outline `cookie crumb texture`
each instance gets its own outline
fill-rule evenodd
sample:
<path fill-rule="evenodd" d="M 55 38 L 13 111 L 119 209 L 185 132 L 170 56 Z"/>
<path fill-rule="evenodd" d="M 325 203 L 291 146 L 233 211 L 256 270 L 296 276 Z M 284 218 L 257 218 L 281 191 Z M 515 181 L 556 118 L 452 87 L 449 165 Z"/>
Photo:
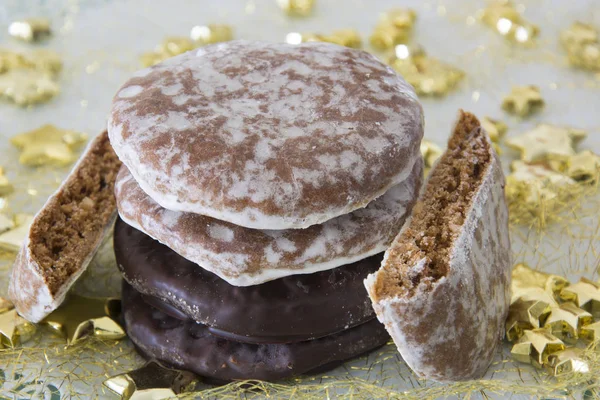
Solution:
<path fill-rule="evenodd" d="M 498 343 L 503 335 L 504 323 L 508 309 L 511 261 L 508 227 L 508 214 L 504 197 L 504 177 L 498 160 L 485 133 L 481 130 L 479 122 L 472 114 L 461 112 L 458 122 L 448 144 L 448 149 L 434 168 L 409 220 L 386 254 L 381 270 L 368 277 L 365 283 L 378 317 L 386 326 L 404 359 L 415 372 L 424 377 L 440 381 L 451 381 L 471 379 L 483 376 L 492 360 Z"/>
<path fill-rule="evenodd" d="M 33 221 L 27 239 L 14 265 L 9 290 L 9 295 L 22 315 L 33 321 L 41 319 L 59 305 L 70 285 L 83 271 L 89 262 L 116 214 L 116 204 L 114 194 L 114 183 L 121 164 L 110 144 L 107 133 L 103 132 L 90 146 L 56 193 L 52 195 Z"/>

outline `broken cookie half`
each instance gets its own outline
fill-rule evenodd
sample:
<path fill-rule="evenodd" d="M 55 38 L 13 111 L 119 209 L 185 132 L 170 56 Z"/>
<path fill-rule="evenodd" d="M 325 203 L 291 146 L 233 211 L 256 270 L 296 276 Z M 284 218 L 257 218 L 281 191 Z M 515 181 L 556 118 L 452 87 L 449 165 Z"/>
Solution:
<path fill-rule="evenodd" d="M 489 139 L 474 115 L 461 111 L 446 151 L 433 168 L 409 219 L 386 253 L 380 269 L 366 278 L 365 284 L 379 320 L 384 323 L 406 363 L 420 376 L 439 381 L 454 381 L 478 378 L 484 375 L 493 358 L 502 337 L 510 298 L 511 255 L 508 228 L 508 214 L 504 193 L 504 178 L 500 163 Z"/>
<path fill-rule="evenodd" d="M 9 285 L 8 294 L 20 315 L 32 322 L 39 322 L 62 303 L 68 290 L 87 267 L 107 232 L 116 218 L 116 203 L 114 195 L 114 183 L 121 164 L 109 142 L 106 131 L 91 142 L 67 178 L 36 215 L 12 269 Z"/>

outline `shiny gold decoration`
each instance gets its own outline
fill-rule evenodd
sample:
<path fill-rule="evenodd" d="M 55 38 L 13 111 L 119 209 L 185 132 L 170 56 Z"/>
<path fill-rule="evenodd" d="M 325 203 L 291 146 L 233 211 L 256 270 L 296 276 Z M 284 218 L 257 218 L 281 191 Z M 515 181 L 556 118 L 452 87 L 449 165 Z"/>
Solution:
<path fill-rule="evenodd" d="M 10 347 L 14 347 L 29 340 L 34 334 L 36 329 L 35 325 L 30 323 L 23 318 L 19 316 L 11 302 L 5 299 L 0 297 L 0 349 Z"/>
<path fill-rule="evenodd" d="M 528 86 L 517 86 L 513 87 L 510 93 L 503 99 L 502 108 L 509 113 L 517 115 L 521 117 L 525 117 L 541 109 L 545 103 L 537 86 L 530 85 Z"/>
<path fill-rule="evenodd" d="M 583 358 L 584 350 L 577 348 L 567 348 L 567 349 L 551 354 L 548 358 L 548 365 L 551 369 L 554 376 L 559 376 L 574 372 L 583 373 L 588 373 L 590 370 L 588 361 Z"/>
<path fill-rule="evenodd" d="M 25 58 L 25 66 L 49 73 L 53 77 L 57 75 L 61 72 L 63 65 L 62 59 L 60 55 L 56 52 L 51 50 L 43 49 L 38 49 L 30 53 L 29 57 Z"/>
<path fill-rule="evenodd" d="M 568 302 L 574 302 L 579 307 L 591 313 L 596 318 L 600 318 L 600 286 L 587 278 L 582 277 L 580 281 L 563 289 L 560 294 L 561 299 Z"/>
<path fill-rule="evenodd" d="M 501 141 L 505 135 L 508 129 L 507 125 L 501 121 L 486 116 L 481 119 L 481 123 L 482 127 L 488 134 L 497 153 L 502 154 L 501 149 L 499 145 Z"/>
<path fill-rule="evenodd" d="M 233 36 L 233 30 L 230 25 L 222 24 L 210 24 L 195 26 L 190 30 L 190 37 L 166 37 L 161 44 L 157 45 L 154 51 L 143 53 L 140 57 L 140 62 L 144 67 L 148 67 L 154 65 L 172 57 L 205 45 L 232 40 Z"/>
<path fill-rule="evenodd" d="M 158 361 L 150 361 L 141 368 L 122 374 L 112 377 L 104 381 L 104 385 L 119 396 L 121 400 L 154 400 L 172 398 L 177 397 L 178 394 L 192 390 L 198 382 L 198 377 L 190 372 L 171 369 L 163 366 Z"/>
<path fill-rule="evenodd" d="M 293 16 L 298 16 L 305 17 L 311 14 L 315 4 L 315 0 L 277 0 L 277 3 L 282 10 L 287 14 Z"/>
<path fill-rule="evenodd" d="M 509 312 L 505 326 L 506 332 L 506 337 L 508 341 L 513 342 L 518 339 L 523 335 L 524 331 L 541 327 L 543 323 L 550 313 L 552 307 L 546 301 L 533 299 L 529 300 L 519 297 L 509 306 Z"/>
<path fill-rule="evenodd" d="M 289 44 L 298 44 L 308 42 L 326 42 L 352 48 L 362 48 L 362 41 L 358 32 L 352 29 L 341 29 L 327 35 L 318 33 L 305 33 L 291 32 L 286 35 L 285 42 Z"/>
<path fill-rule="evenodd" d="M 532 130 L 518 136 L 507 139 L 506 144 L 510 147 L 520 152 L 521 159 L 526 162 L 547 161 L 567 162 L 568 158 L 576 154 L 574 147 L 588 135 L 584 130 L 567 127 L 556 126 L 548 124 L 540 124 Z"/>
<path fill-rule="evenodd" d="M 15 223 L 13 219 L 8 217 L 3 214 L 0 214 L 0 233 L 2 233 L 14 228 L 15 227 Z M 0 305 L 0 309 L 2 309 L 4 305 Z"/>
<path fill-rule="evenodd" d="M 370 42 L 373 47 L 379 50 L 392 50 L 397 44 L 406 43 L 412 31 L 417 15 L 415 11 L 411 9 L 393 9 L 383 13 L 378 22 L 373 33 L 370 38 Z"/>
<path fill-rule="evenodd" d="M 422 139 L 420 146 L 420 151 L 422 155 L 424 162 L 425 172 L 426 176 L 429 170 L 443 153 L 443 149 L 433 142 L 426 139 Z"/>
<path fill-rule="evenodd" d="M 5 196 L 13 192 L 14 188 L 7 178 L 4 173 L 4 169 L 0 166 L 0 196 Z"/>
<path fill-rule="evenodd" d="M 3 73 L 7 71 L 12 69 L 19 68 L 28 67 L 29 61 L 23 54 L 7 50 L 0 49 L 0 73 Z"/>
<path fill-rule="evenodd" d="M 105 339 L 120 339 L 126 336 L 125 331 L 116 321 L 120 312 L 120 300 L 111 298 L 99 298 L 85 297 L 74 294 L 70 294 L 66 301 L 41 322 L 49 327 L 58 334 L 65 337 L 69 345 L 89 335 Z"/>
<path fill-rule="evenodd" d="M 19 162 L 25 165 L 35 166 L 48 165 L 67 165 L 73 162 L 76 158 L 74 151 L 76 149 L 86 142 L 88 135 L 74 131 L 58 128 L 53 125 L 48 124 L 31 131 L 16 135 L 11 139 L 11 143 L 21 151 Z"/>
<path fill-rule="evenodd" d="M 580 333 L 580 337 L 585 340 L 592 342 L 600 342 L 600 321 L 583 326 Z"/>
<path fill-rule="evenodd" d="M 531 45 L 539 32 L 539 28 L 525 20 L 524 20 L 511 1 L 505 0 L 495 0 L 483 11 L 481 18 L 483 22 L 508 40 L 514 43 L 524 45 Z"/>
<path fill-rule="evenodd" d="M 577 187 L 577 182 L 566 176 L 539 165 L 533 165 L 525 163 L 521 161 L 516 161 L 511 164 L 512 173 L 507 176 L 506 181 L 506 195 L 509 202 L 521 202 L 539 208 L 540 203 L 544 200 L 544 209 L 540 208 L 539 212 L 552 210 L 559 203 L 563 203 L 569 198 L 575 194 Z"/>
<path fill-rule="evenodd" d="M 578 307 L 573 302 L 568 302 L 553 308 L 550 313 L 543 326 L 548 329 L 553 335 L 565 342 L 572 343 L 576 343 L 580 335 L 581 330 L 584 325 L 588 325 L 593 322 L 593 318 L 590 313 Z"/>
<path fill-rule="evenodd" d="M 570 157 L 567 164 L 566 171 L 567 175 L 578 181 L 595 182 L 600 174 L 600 156 L 589 150 L 585 150 Z"/>
<path fill-rule="evenodd" d="M 197 44 L 192 39 L 185 37 L 168 37 L 163 40 L 163 42 L 156 47 L 154 51 L 143 53 L 140 58 L 141 63 L 144 67 L 148 67 L 154 65 L 174 56 L 184 53 L 197 47 Z"/>
<path fill-rule="evenodd" d="M 516 344 L 511 348 L 511 355 L 518 361 L 532 364 L 538 368 L 548 363 L 548 357 L 552 354 L 565 349 L 564 343 L 546 330 L 542 328 L 540 329 L 526 330 Z"/>
<path fill-rule="evenodd" d="M 567 279 L 561 276 L 553 274 L 550 274 L 533 269 L 525 263 L 518 263 L 513 268 L 512 272 L 511 289 L 513 294 L 512 301 L 516 300 L 519 290 L 534 287 L 540 288 L 554 296 L 558 296 L 562 289 L 569 285 L 569 283 Z"/>
<path fill-rule="evenodd" d="M 195 42 L 196 46 L 205 45 L 229 41 L 233 39 L 233 29 L 230 25 L 224 24 L 210 24 L 202 26 L 194 26 L 190 32 L 190 38 Z"/>
<path fill-rule="evenodd" d="M 32 221 L 33 221 L 33 216 L 26 214 L 16 214 L 13 219 L 13 224 L 11 228 L 0 234 L 0 250 L 3 250 L 11 252 L 18 252 L 24 239 L 27 235 Z"/>
<path fill-rule="evenodd" d="M 457 85 L 464 77 L 464 72 L 448 64 L 427 55 L 422 48 L 400 44 L 395 47 L 394 55 L 389 59 L 389 64 L 406 79 L 407 82 L 411 84 L 419 95 L 430 96 L 444 96 L 457 86 Z"/>
<path fill-rule="evenodd" d="M 567 52 L 568 58 L 571 65 L 584 69 L 595 71 L 600 71 L 600 36 L 597 29 L 590 25 L 579 22 L 575 22 L 567 29 L 562 32 L 560 38 L 563 46 Z"/>
<path fill-rule="evenodd" d="M 47 72 L 34 69 L 14 69 L 0 75 L 0 96 L 4 97 L 20 106 L 27 106 L 45 102 L 58 94 L 60 90 L 59 86 Z"/>
<path fill-rule="evenodd" d="M 8 30 L 9 35 L 15 38 L 26 41 L 33 42 L 41 40 L 50 36 L 52 32 L 51 33 L 50 21 L 46 18 L 29 18 L 15 21 L 10 24 Z"/>

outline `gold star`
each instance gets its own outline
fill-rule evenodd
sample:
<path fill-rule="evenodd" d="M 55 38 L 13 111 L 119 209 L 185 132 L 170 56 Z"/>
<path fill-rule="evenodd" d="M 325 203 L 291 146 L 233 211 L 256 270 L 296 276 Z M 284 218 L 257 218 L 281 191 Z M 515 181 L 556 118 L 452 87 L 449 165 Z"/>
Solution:
<path fill-rule="evenodd" d="M 185 37 L 168 37 L 163 40 L 163 42 L 156 47 L 154 51 L 145 53 L 140 57 L 141 63 L 145 68 L 163 61 L 174 56 L 187 52 L 199 46 L 192 39 Z"/>
<path fill-rule="evenodd" d="M 103 339 L 120 339 L 126 336 L 125 332 L 121 326 L 116 322 L 117 317 L 120 312 L 120 300 L 111 298 L 97 298 L 87 297 L 71 294 L 64 303 L 40 323 L 48 325 L 54 331 L 60 335 L 66 337 L 68 344 L 72 344 L 77 341 L 90 334 Z"/>
<path fill-rule="evenodd" d="M 505 97 L 502 103 L 502 108 L 508 112 L 523 117 L 527 116 L 534 112 L 539 110 L 543 107 L 545 103 L 537 86 L 529 85 L 531 86 L 517 86 L 513 87 L 510 94 Z"/>
<path fill-rule="evenodd" d="M 407 82 L 411 84 L 419 95 L 430 96 L 441 96 L 445 95 L 453 89 L 464 77 L 464 72 L 450 65 L 432 57 L 427 56 L 421 48 L 408 46 L 403 44 L 395 46 L 395 55 L 389 59 L 389 64 L 406 79 Z"/>
<path fill-rule="evenodd" d="M 353 48 L 360 48 L 362 45 L 362 41 L 358 32 L 352 29 L 340 29 L 328 35 L 319 33 L 302 33 L 302 34 L 295 32 L 287 33 L 285 41 L 289 44 L 298 44 L 308 42 L 324 42 L 338 44 L 338 45 Z"/>
<path fill-rule="evenodd" d="M 557 307 L 553 307 L 549 315 L 544 324 L 545 328 L 549 329 L 552 334 L 565 342 L 576 343 L 583 325 L 588 325 L 593 322 L 593 318 L 591 314 L 586 311 L 579 308 L 573 303 L 567 302 Z"/>
<path fill-rule="evenodd" d="M 443 150 L 439 146 L 432 142 L 426 139 L 423 139 L 420 145 L 420 149 L 422 156 L 424 160 L 425 171 L 425 175 L 427 175 L 430 169 L 434 164 L 439 157 L 443 154 Z"/>
<path fill-rule="evenodd" d="M 30 339 L 34 334 L 36 329 L 35 325 L 30 323 L 23 318 L 19 316 L 11 302 L 5 299 L 0 297 L 0 348 L 13 347 Z"/>
<path fill-rule="evenodd" d="M 540 288 L 554 296 L 559 294 L 561 290 L 569 284 L 567 279 L 558 275 L 545 273 L 531 268 L 525 263 L 518 263 L 513 267 L 512 274 L 511 288 L 513 295 L 511 302 L 515 301 L 518 298 L 519 290 L 532 287 Z M 557 305 L 552 296 L 552 305 Z"/>
<path fill-rule="evenodd" d="M 14 216 L 11 227 L 10 227 L 0 234 L 0 249 L 11 252 L 18 252 L 24 240 L 28 234 L 30 225 L 33 220 L 33 216 L 26 214 L 18 214 Z"/>
<path fill-rule="evenodd" d="M 580 337 L 587 341 L 594 342 L 600 341 L 600 321 L 593 323 L 583 326 L 581 330 Z"/>
<path fill-rule="evenodd" d="M 164 367 L 156 361 L 151 361 L 142 367 L 142 368 L 112 377 L 104 381 L 104 385 L 119 396 L 121 400 L 165 399 L 175 397 L 179 394 L 184 392 L 193 390 L 198 382 L 198 377 L 191 372 L 176 370 Z"/>
<path fill-rule="evenodd" d="M 589 279 L 581 277 L 579 282 L 562 289 L 560 296 L 564 301 L 572 301 L 579 307 L 591 313 L 596 318 L 600 317 L 600 286 Z"/>
<path fill-rule="evenodd" d="M 526 162 L 547 161 L 565 161 L 571 156 L 576 155 L 574 147 L 587 136 L 586 131 L 567 127 L 563 127 L 546 124 L 540 124 L 535 128 L 521 135 L 507 139 L 506 143 L 510 147 L 520 152 L 522 160 Z"/>
<path fill-rule="evenodd" d="M 10 183 L 8 179 L 4 174 L 4 170 L 1 166 L 0 169 L 0 196 L 5 196 L 13 192 L 14 189 L 12 184 Z"/>
<path fill-rule="evenodd" d="M 28 67 L 47 72 L 53 76 L 57 75 L 61 72 L 63 65 L 62 59 L 60 55 L 53 51 L 45 49 L 38 49 L 33 51 L 26 60 Z"/>
<path fill-rule="evenodd" d="M 499 144 L 502 139 L 506 133 L 508 129 L 507 125 L 501 121 L 492 118 L 485 116 L 487 117 L 482 118 L 481 121 L 482 128 L 487 132 L 492 142 L 497 153 L 501 155 L 501 150 Z"/>
<path fill-rule="evenodd" d="M 566 173 L 572 178 L 578 181 L 587 181 L 591 183 L 595 182 L 597 180 L 600 173 L 600 157 L 591 151 L 589 150 L 585 150 L 569 158 Z"/>
<path fill-rule="evenodd" d="M 28 19 L 18 20 L 13 22 L 9 25 L 8 32 L 12 37 L 22 40 L 30 42 L 38 41 L 51 35 L 50 21 L 46 18 L 26 18 Z"/>
<path fill-rule="evenodd" d="M 417 15 L 415 11 L 411 9 L 393 9 L 385 13 L 383 13 L 370 38 L 370 42 L 373 47 L 381 51 L 392 49 L 394 46 L 407 41 L 412 31 Z"/>
<path fill-rule="evenodd" d="M 548 358 L 548 365 L 551 369 L 554 376 L 557 376 L 575 372 L 584 373 L 589 372 L 589 365 L 587 361 L 582 358 L 583 354 L 583 349 L 573 347 L 551 354 Z"/>
<path fill-rule="evenodd" d="M 299 16 L 304 17 L 309 16 L 312 12 L 316 0 L 277 0 L 279 7 L 287 14 L 293 16 Z"/>
<path fill-rule="evenodd" d="M 0 95 L 20 106 L 26 106 L 48 101 L 51 98 L 58 94 L 60 89 L 58 85 L 47 72 L 35 69 L 23 68 L 9 70 L 9 71 L 0 75 Z"/>
<path fill-rule="evenodd" d="M 233 40 L 233 30 L 230 25 L 222 24 L 210 24 L 205 26 L 194 26 L 190 32 L 190 38 L 198 45 L 205 45 Z"/>
<path fill-rule="evenodd" d="M 11 51 L 5 50 L 0 50 L 0 74 L 12 69 L 27 67 L 29 64 L 26 58 L 23 54 Z"/>
<path fill-rule="evenodd" d="M 506 336 L 508 341 L 513 342 L 522 336 L 525 330 L 537 328 L 541 327 L 544 320 L 546 319 L 550 312 L 551 308 L 547 301 L 541 300 L 526 300 L 520 297 L 510 305 L 508 317 L 505 325 L 506 329 Z"/>
<path fill-rule="evenodd" d="M 538 329 L 526 330 L 523 335 L 515 345 L 511 348 L 511 355 L 518 361 L 532 364 L 538 368 L 548 363 L 548 359 L 549 355 L 565 349 L 564 343 L 546 330 L 542 328 Z"/>
<path fill-rule="evenodd" d="M 539 31 L 538 27 L 524 20 L 514 6 L 511 1 L 494 1 L 487 8 L 483 10 L 482 17 L 482 21 L 510 41 L 519 44 L 525 44 L 529 45 L 533 43 L 533 39 L 538 35 Z"/>
<path fill-rule="evenodd" d="M 552 209 L 555 202 L 558 203 L 562 202 L 572 194 L 572 190 L 577 187 L 577 183 L 569 177 L 551 170 L 539 165 L 535 165 L 527 164 L 521 161 L 516 161 L 511 164 L 512 173 L 507 176 L 506 181 L 506 196 L 512 202 L 523 202 L 530 205 L 539 205 L 542 199 L 545 200 L 545 208 Z"/>
<path fill-rule="evenodd" d="M 593 26 L 579 22 L 576 22 L 561 33 L 561 43 L 566 50 L 570 64 L 577 67 L 594 71 L 600 70 L 600 42 L 598 32 Z"/>
<path fill-rule="evenodd" d="M 22 151 L 19 162 L 25 165 L 38 166 L 47 164 L 68 165 L 76 159 L 73 150 L 81 146 L 87 139 L 87 135 L 82 133 L 58 128 L 48 124 L 34 130 L 17 135 L 11 139 L 11 143 Z"/>

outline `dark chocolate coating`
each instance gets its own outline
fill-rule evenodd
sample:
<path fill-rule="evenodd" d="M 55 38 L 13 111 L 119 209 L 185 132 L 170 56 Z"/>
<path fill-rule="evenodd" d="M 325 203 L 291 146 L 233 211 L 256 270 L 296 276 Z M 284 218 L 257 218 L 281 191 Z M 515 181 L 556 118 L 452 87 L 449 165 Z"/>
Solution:
<path fill-rule="evenodd" d="M 375 315 L 363 284 L 367 274 L 377 271 L 382 258 L 381 254 L 337 268 L 311 274 L 289 276 L 258 285 L 245 287 L 232 286 L 214 274 L 185 259 L 167 247 L 119 219 L 115 225 L 114 244 L 117 263 L 126 281 L 143 294 L 158 298 L 174 308 L 167 309 L 156 302 L 152 304 L 174 317 L 186 316 L 204 325 L 208 325 L 214 334 L 230 339 L 251 343 L 286 343 L 308 340 L 332 334 L 366 322 L 373 319 Z"/>
<path fill-rule="evenodd" d="M 128 335 L 138 350 L 144 357 L 157 359 L 177 368 L 184 369 L 217 381 L 227 381 L 243 379 L 255 379 L 272 381 L 321 370 L 326 366 L 333 367 L 382 346 L 390 339 L 384 327 L 376 318 L 365 323 L 339 333 L 313 340 L 288 344 L 254 344 L 242 343 L 217 337 L 211 334 L 206 327 L 191 320 L 184 321 L 171 317 L 148 305 L 142 298 L 141 294 L 125 282 L 123 286 L 122 301 L 123 314 Z"/>

